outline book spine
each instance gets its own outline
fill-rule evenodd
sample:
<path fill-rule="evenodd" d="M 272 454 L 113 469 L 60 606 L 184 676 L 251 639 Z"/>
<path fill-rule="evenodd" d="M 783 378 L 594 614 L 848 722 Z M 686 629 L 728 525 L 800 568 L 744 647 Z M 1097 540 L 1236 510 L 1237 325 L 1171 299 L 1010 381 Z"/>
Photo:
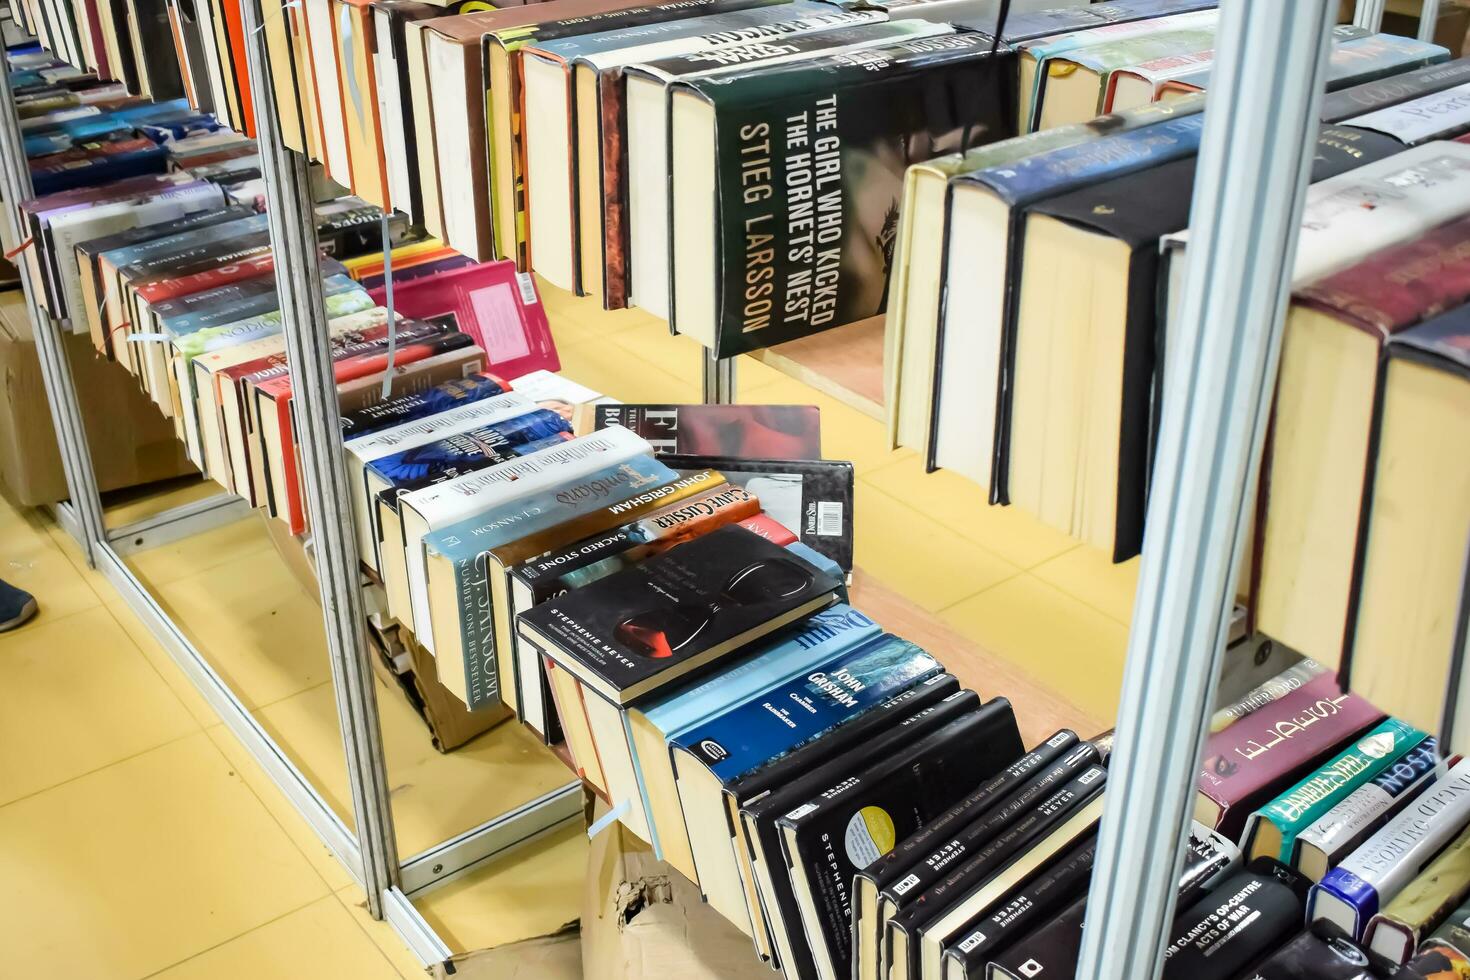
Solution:
<path fill-rule="evenodd" d="M 1283 865 L 1257 861 L 1180 915 L 1174 922 L 1172 938 L 1164 953 L 1165 968 L 1171 976 L 1191 977 L 1195 980 L 1230 980 L 1300 929 L 1305 882 Z"/>
<path fill-rule="evenodd" d="M 1178 885 L 1178 908 L 1189 908 L 1229 873 L 1238 867 L 1241 857 L 1239 848 L 1222 835 L 1195 821 L 1186 845 L 1186 860 Z"/>
<path fill-rule="evenodd" d="M 1326 672 L 1326 668 L 1311 659 L 1306 659 L 1254 688 L 1239 700 L 1215 712 L 1211 719 L 1210 733 L 1219 732 L 1245 717 L 1273 702 L 1279 700 L 1317 676 Z"/>
<path fill-rule="evenodd" d="M 341 419 L 343 442 L 447 411 L 456 406 L 499 396 L 511 391 L 509 383 L 489 374 L 480 373 L 464 379 L 457 379 L 415 394 L 378 403 L 345 415 Z"/>
<path fill-rule="evenodd" d="M 1364 785 L 1359 787 L 1297 836 L 1297 853 L 1309 845 L 1325 856 L 1328 868 L 1335 866 L 1353 852 L 1385 820 L 1411 801 L 1435 780 L 1439 759 L 1437 744 L 1434 739 L 1426 739 Z"/>
<path fill-rule="evenodd" d="M 1470 890 L 1470 831 L 1464 831 L 1418 876 L 1392 899 L 1384 910 L 1373 917 L 1365 931 L 1364 942 L 1369 948 L 1397 963 L 1407 962 L 1424 935 L 1446 920 L 1465 899 Z"/>

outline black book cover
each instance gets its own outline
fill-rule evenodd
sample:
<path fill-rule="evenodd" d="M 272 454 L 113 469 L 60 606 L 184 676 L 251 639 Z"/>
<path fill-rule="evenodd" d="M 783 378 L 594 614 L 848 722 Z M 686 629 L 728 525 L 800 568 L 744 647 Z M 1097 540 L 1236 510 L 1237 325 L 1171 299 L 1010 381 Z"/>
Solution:
<path fill-rule="evenodd" d="M 594 430 L 617 424 L 627 427 L 650 443 L 659 457 L 675 454 L 774 459 L 821 459 L 819 408 L 815 406 L 790 405 L 676 404 L 648 404 L 600 403 L 592 406 Z"/>
<path fill-rule="evenodd" d="M 1310 880 L 1271 858 L 1258 858 L 1176 917 L 1165 955 L 1164 980 L 1231 980 L 1277 948 L 1301 927 Z"/>
<path fill-rule="evenodd" d="M 919 899 L 959 865 L 975 856 L 980 849 L 1004 834 L 1040 803 L 1087 770 L 1101 764 L 1101 755 L 1093 744 L 1084 741 L 1073 745 L 1062 755 L 1018 785 L 992 809 L 953 829 L 952 833 L 929 841 L 929 846 L 882 888 L 881 894 L 884 901 L 900 909 Z"/>
<path fill-rule="evenodd" d="M 323 254 L 341 259 L 381 253 L 383 247 L 382 220 L 385 212 L 374 206 L 365 204 L 361 207 L 318 215 L 317 230 L 319 249 Z M 390 247 L 402 244 L 409 236 L 412 230 L 406 215 L 396 211 L 388 213 Z"/>
<path fill-rule="evenodd" d="M 220 239 L 157 255 L 119 270 L 119 276 L 137 287 L 157 280 L 178 278 L 215 268 L 226 261 L 240 261 L 270 253 L 269 232 L 264 230 L 233 237 Z"/>
<path fill-rule="evenodd" d="M 854 506 L 855 475 L 851 462 L 815 459 L 811 460 L 743 459 L 733 457 L 676 454 L 660 457 L 663 463 L 680 472 L 714 469 L 722 473 L 728 482 L 743 487 L 760 499 L 765 512 L 799 537 L 803 544 L 832 559 L 847 573 L 853 569 Z"/>
<path fill-rule="evenodd" d="M 435 18 L 453 12 L 436 6 L 411 0 L 374 0 L 373 10 L 386 12 L 389 20 L 389 38 L 378 37 L 378 45 L 389 44 L 398 78 L 397 86 L 404 103 L 403 112 L 409 116 L 409 100 L 412 89 L 409 74 L 406 37 L 404 24 L 409 21 Z M 422 189 L 418 169 L 417 128 L 405 121 L 402 134 L 410 200 L 405 202 L 393 202 L 395 210 L 403 212 L 417 220 L 423 217 Z"/>
<path fill-rule="evenodd" d="M 136 28 L 141 50 L 147 54 L 144 65 L 139 66 L 147 76 L 150 98 L 156 102 L 164 102 L 184 96 L 184 88 L 171 28 L 164 0 L 132 0 L 130 6 L 136 18 Z"/>
<path fill-rule="evenodd" d="M 684 675 L 830 601 L 841 583 L 784 549 L 738 526 L 725 526 L 648 560 L 520 614 L 520 622 L 550 643 L 555 660 L 616 703 L 625 704 L 668 681 Z"/>
<path fill-rule="evenodd" d="M 776 904 L 786 925 L 786 939 L 796 963 L 785 965 L 789 976 L 813 977 L 816 969 L 801 917 L 790 875 L 785 872 L 778 818 L 838 779 L 862 765 L 865 759 L 890 755 L 980 708 L 980 697 L 972 691 L 958 689 L 958 682 L 948 674 L 939 675 L 861 716 L 857 720 L 785 757 L 779 762 L 744 779 L 748 781 L 767 773 L 767 784 L 758 799 L 737 795 L 748 841 L 754 834 L 761 852 L 769 862 L 774 895 L 760 894 L 763 902 Z M 780 782 L 771 782 L 773 770 L 779 772 Z M 771 915 L 765 917 L 775 927 Z"/>
<path fill-rule="evenodd" d="M 920 831 L 904 839 L 889 853 L 863 870 L 858 877 L 871 882 L 877 891 L 886 888 L 906 876 L 910 867 L 927 856 L 946 834 L 960 829 L 999 807 L 1016 789 L 1030 782 L 1077 743 L 1076 733 L 1064 728 L 983 783 L 944 814 L 929 823 Z"/>
<path fill-rule="evenodd" d="M 1082 896 L 1054 918 L 1038 927 L 1022 939 L 994 957 L 989 967 L 991 980 L 1071 980 L 1075 975 L 1080 955 L 1087 896 Z"/>
<path fill-rule="evenodd" d="M 1393 964 L 1355 944 L 1345 932 L 1334 924 L 1325 920 L 1318 920 L 1276 952 L 1247 975 L 1245 980 L 1374 980 L 1395 975 L 1399 964 Z"/>
<path fill-rule="evenodd" d="M 966 977 L 983 977 L 985 964 L 1037 925 L 1058 914 L 1071 903 L 1086 896 L 1096 855 L 1096 836 L 1092 834 L 1063 853 L 1003 903 L 967 926 L 957 935 L 955 943 L 944 953 L 946 974 L 951 970 L 950 962 L 956 963 Z"/>
<path fill-rule="evenodd" d="M 1320 113 L 1323 123 L 1335 123 L 1470 82 L 1470 58 L 1460 58 L 1331 92 L 1324 96 Z"/>
<path fill-rule="evenodd" d="M 1239 848 L 1225 836 L 1197 822 L 1193 822 L 1185 847 L 1185 861 L 1178 884 L 1177 908 L 1188 908 L 1198 901 L 1224 878 L 1237 869 L 1241 856 Z"/>
<path fill-rule="evenodd" d="M 715 354 L 721 357 L 752 351 L 884 313 L 905 171 L 909 164 L 1015 135 L 1016 74 L 1015 53 L 977 34 L 961 33 L 910 40 L 743 73 L 677 81 L 670 91 L 690 91 L 713 106 L 717 161 L 714 324 Z M 682 331 L 677 301 L 670 313 L 671 328 Z M 677 271 L 679 255 L 670 254 Z"/>
<path fill-rule="evenodd" d="M 960 795 L 1014 761 L 1024 750 L 1009 701 L 997 697 L 966 717 L 957 720 L 895 755 L 870 757 L 878 760 L 833 784 L 776 821 L 783 832 L 783 850 L 790 867 L 802 863 L 830 957 L 839 977 L 849 975 L 851 963 L 852 880 L 857 874 L 950 807 Z"/>
<path fill-rule="evenodd" d="M 1104 791 L 1107 771 L 1095 765 L 1088 767 L 1052 793 L 1035 802 L 1003 832 L 897 912 L 889 921 L 884 941 L 892 958 L 898 956 L 893 940 L 894 932 L 907 934 L 908 977 L 920 978 L 920 937 L 923 930 L 947 914 L 953 906 L 984 885 L 1026 853 L 1033 843 L 1040 841 Z"/>

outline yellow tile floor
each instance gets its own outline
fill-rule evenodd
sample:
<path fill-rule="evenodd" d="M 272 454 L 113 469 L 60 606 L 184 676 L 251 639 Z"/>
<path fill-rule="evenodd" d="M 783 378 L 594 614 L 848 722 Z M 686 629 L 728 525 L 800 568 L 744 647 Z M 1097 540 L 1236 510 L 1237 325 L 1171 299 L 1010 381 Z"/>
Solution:
<path fill-rule="evenodd" d="M 44 610 L 35 622 L 0 637 L 0 879 L 9 885 L 0 910 L 0 977 L 131 978 L 417 977 L 423 975 L 391 930 L 367 917 L 356 887 L 102 578 L 87 568 L 74 544 L 47 518 L 0 503 L 0 576 L 37 594 Z M 1116 704 L 1137 562 L 1119 566 L 1011 508 L 987 508 L 976 488 L 947 473 L 926 475 L 913 452 L 887 452 L 880 423 L 757 362 L 742 360 L 737 384 L 741 401 L 818 403 L 828 457 L 853 459 L 858 471 L 858 562 L 864 569 L 983 648 L 1018 665 L 1090 714 L 1111 718 Z M 285 572 L 255 518 L 134 557 L 131 564 L 340 813 L 346 806 L 318 611 Z M 401 850 L 408 854 L 493 815 L 508 772 L 529 796 L 562 778 L 508 725 L 459 754 L 440 757 L 397 694 L 379 685 Z M 445 938 L 468 949 L 548 933 L 575 916 L 586 840 L 572 827 L 467 879 L 427 893 L 420 910 Z M 602 314 L 587 302 L 545 290 L 566 373 L 625 401 L 697 400 L 701 352 L 641 313 Z M 145 502 L 134 501 L 112 520 L 129 520 Z"/>

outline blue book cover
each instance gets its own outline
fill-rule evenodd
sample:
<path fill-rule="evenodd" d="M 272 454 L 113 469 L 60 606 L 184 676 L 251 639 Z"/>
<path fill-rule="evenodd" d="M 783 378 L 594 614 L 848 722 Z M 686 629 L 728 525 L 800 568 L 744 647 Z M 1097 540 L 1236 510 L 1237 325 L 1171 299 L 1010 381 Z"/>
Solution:
<path fill-rule="evenodd" d="M 344 442 L 433 415 L 437 415 L 463 405 L 504 394 L 508 389 L 503 380 L 488 374 L 474 374 L 465 378 L 448 381 L 425 390 L 401 396 L 348 413 L 341 418 L 342 437 Z"/>
<path fill-rule="evenodd" d="M 984 185 L 1014 209 L 1045 198 L 1062 194 L 1102 180 L 1121 176 L 1193 155 L 1198 151 L 1204 123 L 1204 113 L 1191 113 L 1123 133 L 1058 148 L 1009 163 L 974 171 L 954 178 Z"/>
<path fill-rule="evenodd" d="M 679 734 L 671 743 L 698 759 L 724 784 L 778 759 L 942 670 L 942 666 L 931 656 L 913 643 L 887 633 L 836 656 L 832 661 L 731 710 Z"/>
<path fill-rule="evenodd" d="M 79 187 L 121 180 L 148 174 L 161 174 L 167 171 L 167 153 L 160 147 L 155 147 L 95 158 L 60 170 L 46 170 L 32 174 L 33 190 L 38 197 Z"/>
<path fill-rule="evenodd" d="M 104 253 L 102 257 L 119 271 L 161 255 L 169 255 L 214 242 L 268 231 L 266 214 L 260 213 L 244 218 L 189 231 L 182 234 L 151 240 Z"/>
<path fill-rule="evenodd" d="M 702 724 L 778 686 L 786 684 L 880 634 L 878 624 L 841 601 L 806 619 L 801 631 L 760 648 L 719 673 L 622 713 L 622 717 L 638 788 L 656 856 L 664 860 L 661 836 L 651 803 L 653 794 L 676 793 L 666 744 L 688 729 Z M 658 733 L 662 756 L 656 760 L 643 760 L 635 729 L 647 731 L 649 746 Z"/>
<path fill-rule="evenodd" d="M 481 557 L 490 550 L 605 507 L 631 500 L 645 492 L 680 480 L 678 473 L 650 456 L 638 456 L 622 463 L 601 469 L 572 486 L 562 487 L 517 502 L 510 508 L 481 514 L 425 536 L 423 545 L 427 554 L 441 555 L 454 566 L 455 594 L 460 597 L 461 608 L 489 608 L 488 565 Z M 492 670 L 486 677 L 471 673 L 494 661 L 493 617 L 460 616 L 462 650 L 467 673 L 466 684 L 471 711 L 499 698 L 499 679 Z M 585 487 L 592 492 L 577 492 Z"/>
<path fill-rule="evenodd" d="M 43 156 L 68 149 L 78 142 L 112 136 L 130 135 L 135 130 L 132 125 L 109 114 L 68 120 L 49 127 L 42 131 L 25 134 L 23 145 L 27 157 Z"/>
<path fill-rule="evenodd" d="M 560 415 L 547 409 L 536 409 L 525 414 L 449 436 L 431 443 L 381 457 L 369 463 L 367 467 L 383 481 L 401 493 L 435 482 L 452 473 L 456 475 L 516 456 L 523 455 L 571 437 L 571 425 Z"/>

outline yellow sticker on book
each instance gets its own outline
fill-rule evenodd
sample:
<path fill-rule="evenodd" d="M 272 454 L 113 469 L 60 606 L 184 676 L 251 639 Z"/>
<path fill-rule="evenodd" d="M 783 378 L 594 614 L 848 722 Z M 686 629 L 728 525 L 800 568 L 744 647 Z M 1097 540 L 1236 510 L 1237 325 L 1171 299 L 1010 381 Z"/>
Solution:
<path fill-rule="evenodd" d="M 859 868 L 865 868 L 882 856 L 892 850 L 896 842 L 895 826 L 890 816 L 881 808 L 874 806 L 866 806 L 853 815 L 847 827 L 844 840 L 847 854 L 853 865 Z"/>

